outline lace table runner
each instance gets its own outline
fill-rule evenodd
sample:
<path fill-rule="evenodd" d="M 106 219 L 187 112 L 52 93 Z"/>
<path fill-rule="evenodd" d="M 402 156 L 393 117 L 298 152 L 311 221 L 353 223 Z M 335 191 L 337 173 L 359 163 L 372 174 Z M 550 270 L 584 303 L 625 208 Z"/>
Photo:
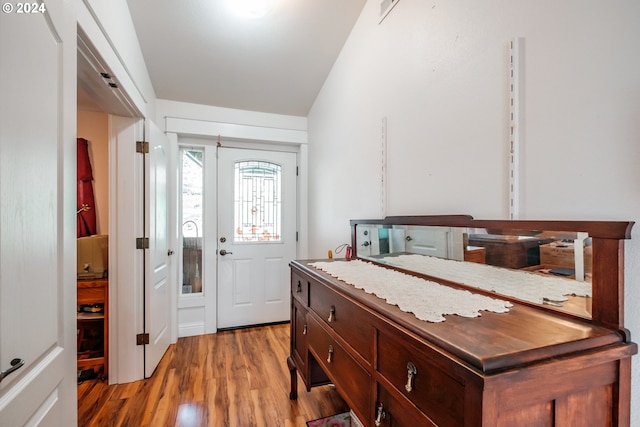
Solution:
<path fill-rule="evenodd" d="M 510 302 L 496 299 L 443 285 L 359 260 L 352 261 L 316 262 L 309 264 L 357 288 L 386 300 L 389 304 L 396 305 L 403 311 L 413 313 L 418 319 L 436 323 L 445 321 L 444 315 L 456 314 L 465 317 L 480 317 L 480 311 L 490 311 L 498 313 L 506 313 L 512 305 Z"/>
<path fill-rule="evenodd" d="M 413 254 L 409 255 L 391 256 L 384 258 L 384 262 L 391 265 L 459 283 L 510 296 L 526 301 L 539 304 L 548 303 L 560 303 L 568 300 L 567 295 L 584 296 L 591 296 L 591 283 L 578 281 L 573 279 L 551 276 L 545 276 L 531 272 L 520 270 L 514 270 L 483 264 L 450 260 L 429 256 Z"/>

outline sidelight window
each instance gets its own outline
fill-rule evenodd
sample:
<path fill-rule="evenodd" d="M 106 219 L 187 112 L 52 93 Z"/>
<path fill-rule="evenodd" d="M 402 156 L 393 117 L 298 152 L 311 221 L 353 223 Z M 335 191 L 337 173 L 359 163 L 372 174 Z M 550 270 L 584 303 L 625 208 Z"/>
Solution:
<path fill-rule="evenodd" d="M 202 279 L 203 207 L 203 149 L 181 149 L 181 184 L 182 252 L 182 294 L 202 293 Z"/>

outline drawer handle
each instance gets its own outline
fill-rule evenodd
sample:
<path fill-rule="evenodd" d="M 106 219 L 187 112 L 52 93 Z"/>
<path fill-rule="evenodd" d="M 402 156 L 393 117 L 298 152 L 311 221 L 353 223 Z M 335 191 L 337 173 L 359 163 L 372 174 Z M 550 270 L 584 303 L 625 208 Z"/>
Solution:
<path fill-rule="evenodd" d="M 331 306 L 330 313 L 329 312 L 328 322 L 330 323 L 334 321 L 335 319 L 335 315 L 336 311 L 335 306 Z"/>
<path fill-rule="evenodd" d="M 307 324 L 305 324 L 304 323 L 303 330 L 302 334 L 305 335 L 307 334 Z"/>
<path fill-rule="evenodd" d="M 332 345 L 329 345 L 327 361 L 329 363 L 331 363 L 333 358 L 334 350 Z"/>
<path fill-rule="evenodd" d="M 375 421 L 375 425 L 376 427 L 380 427 L 382 424 L 382 420 L 386 418 L 386 412 L 383 407 L 382 403 L 378 405 L 377 411 L 377 415 Z"/>
<path fill-rule="evenodd" d="M 417 369 L 415 365 L 411 362 L 408 362 L 407 366 L 407 370 L 408 374 L 407 383 L 405 386 L 405 388 L 407 392 L 411 392 L 413 389 L 413 381 L 416 374 L 417 376 Z"/>
<path fill-rule="evenodd" d="M 297 287 L 297 291 L 298 293 L 302 292 L 302 289 L 300 280 L 298 280 Z"/>

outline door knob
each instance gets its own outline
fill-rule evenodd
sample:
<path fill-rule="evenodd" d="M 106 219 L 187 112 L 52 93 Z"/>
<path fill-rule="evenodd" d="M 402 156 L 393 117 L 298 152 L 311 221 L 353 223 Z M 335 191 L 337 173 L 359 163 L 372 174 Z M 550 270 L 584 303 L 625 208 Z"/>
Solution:
<path fill-rule="evenodd" d="M 0 372 L 0 382 L 7 376 L 9 375 L 24 365 L 24 360 L 19 358 L 15 358 L 10 361 L 11 367 L 4 371 Z"/>
<path fill-rule="evenodd" d="M 226 254 L 231 254 L 233 253 L 225 250 L 226 249 L 221 249 L 219 252 L 220 255 L 223 256 L 228 255 Z"/>

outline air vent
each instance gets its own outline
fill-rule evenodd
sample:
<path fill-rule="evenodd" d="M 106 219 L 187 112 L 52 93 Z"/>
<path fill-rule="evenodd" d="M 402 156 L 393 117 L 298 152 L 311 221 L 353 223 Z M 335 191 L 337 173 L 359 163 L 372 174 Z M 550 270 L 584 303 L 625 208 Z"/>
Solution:
<path fill-rule="evenodd" d="M 380 12 L 379 23 L 381 23 L 389 13 L 400 0 L 381 0 L 380 5 Z"/>

